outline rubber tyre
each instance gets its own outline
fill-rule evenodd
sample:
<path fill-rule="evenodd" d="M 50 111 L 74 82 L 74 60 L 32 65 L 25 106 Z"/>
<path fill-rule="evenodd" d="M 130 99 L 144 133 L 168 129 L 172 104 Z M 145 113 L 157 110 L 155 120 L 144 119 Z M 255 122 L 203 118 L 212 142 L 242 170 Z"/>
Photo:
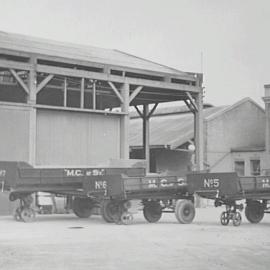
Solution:
<path fill-rule="evenodd" d="M 220 220 L 220 221 L 223 226 L 227 226 L 229 223 L 229 216 L 228 212 L 224 211 L 221 213 Z"/>
<path fill-rule="evenodd" d="M 90 200 L 85 198 L 80 198 L 78 197 L 73 200 L 72 208 L 75 215 L 80 218 L 88 218 L 91 216 L 92 212 L 93 204 Z"/>
<path fill-rule="evenodd" d="M 245 209 L 245 215 L 247 219 L 250 223 L 258 223 L 263 219 L 264 215 L 264 209 L 262 204 L 258 201 L 254 201 L 248 204 L 247 205 Z"/>
<path fill-rule="evenodd" d="M 159 221 L 162 215 L 162 209 L 159 203 L 157 202 L 150 202 L 145 204 L 143 210 L 144 218 L 150 223 L 155 223 Z"/>
<path fill-rule="evenodd" d="M 11 192 L 9 195 L 9 200 L 12 202 L 18 199 L 18 194 L 14 192 Z"/>
<path fill-rule="evenodd" d="M 128 212 L 124 212 L 124 214 L 123 212 L 120 219 L 122 224 L 127 225 L 128 225 L 132 224 L 133 220 L 133 216 L 132 214 Z"/>
<path fill-rule="evenodd" d="M 195 209 L 194 205 L 191 201 L 187 200 L 183 200 L 181 201 L 177 201 L 175 209 L 175 215 L 179 223 L 184 224 L 190 224 L 193 220 L 195 216 Z"/>
<path fill-rule="evenodd" d="M 116 207 L 114 202 L 110 200 L 104 200 L 101 205 L 101 215 L 105 222 L 106 221 L 108 223 L 114 223 L 115 221 L 115 207 Z"/>
<path fill-rule="evenodd" d="M 17 207 L 14 212 L 13 215 L 14 219 L 17 221 L 22 221 L 21 214 L 21 207 Z"/>
<path fill-rule="evenodd" d="M 20 216 L 21 216 L 21 220 L 26 223 L 28 222 L 32 222 L 35 218 L 35 211 L 33 209 L 29 208 L 26 208 L 22 209 Z"/>
<path fill-rule="evenodd" d="M 236 212 L 233 217 L 232 222 L 233 220 L 233 225 L 236 226 L 240 226 L 242 219 L 240 212 Z"/>

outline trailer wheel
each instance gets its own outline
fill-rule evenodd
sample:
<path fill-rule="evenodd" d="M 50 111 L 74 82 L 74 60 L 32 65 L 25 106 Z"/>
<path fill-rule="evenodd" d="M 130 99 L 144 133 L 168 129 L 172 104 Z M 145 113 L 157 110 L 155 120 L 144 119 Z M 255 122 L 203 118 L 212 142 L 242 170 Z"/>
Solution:
<path fill-rule="evenodd" d="M 101 205 L 101 215 L 104 220 L 108 223 L 113 223 L 115 220 L 114 216 L 118 209 L 115 208 L 117 208 L 114 202 L 110 200 L 104 200 Z"/>
<path fill-rule="evenodd" d="M 21 207 L 17 207 L 14 212 L 13 215 L 14 219 L 17 221 L 21 221 L 22 220 L 21 217 Z"/>
<path fill-rule="evenodd" d="M 35 211 L 33 209 L 29 208 L 25 208 L 23 209 L 22 210 L 20 216 L 21 216 L 21 220 L 27 223 L 28 222 L 30 222 L 34 220 L 35 216 Z"/>
<path fill-rule="evenodd" d="M 235 212 L 237 213 L 234 213 L 232 220 L 233 221 L 233 225 L 235 226 L 239 226 L 241 224 L 242 218 L 240 213 L 239 212 Z"/>
<path fill-rule="evenodd" d="M 229 217 L 229 213 L 225 211 L 224 210 L 221 214 L 220 219 L 221 224 L 224 226 L 225 226 L 229 224 L 229 219 L 230 221 Z"/>
<path fill-rule="evenodd" d="M 188 224 L 192 222 L 195 216 L 195 209 L 194 205 L 191 201 L 187 200 L 182 200 L 184 201 L 177 201 L 175 209 L 175 215 L 178 221 L 183 224 Z"/>
<path fill-rule="evenodd" d="M 122 224 L 126 225 L 130 225 L 133 221 L 133 215 L 129 212 L 126 212 L 122 213 L 122 214 L 120 219 Z"/>
<path fill-rule="evenodd" d="M 160 204 L 158 203 L 160 202 L 153 201 L 152 202 L 148 202 L 144 205 L 143 212 L 145 219 L 150 223 L 154 223 L 159 221 L 162 215 L 162 209 Z"/>
<path fill-rule="evenodd" d="M 14 192 L 11 192 L 9 195 L 9 200 L 12 202 L 18 199 L 18 194 Z"/>
<path fill-rule="evenodd" d="M 88 218 L 91 216 L 93 207 L 93 204 L 89 199 L 76 197 L 73 201 L 72 207 L 73 211 L 77 217 L 82 218 Z"/>
<path fill-rule="evenodd" d="M 247 219 L 250 223 L 258 223 L 263 219 L 264 215 L 264 208 L 262 204 L 258 201 L 253 201 L 249 203 L 248 203 L 245 209 L 245 215 Z"/>

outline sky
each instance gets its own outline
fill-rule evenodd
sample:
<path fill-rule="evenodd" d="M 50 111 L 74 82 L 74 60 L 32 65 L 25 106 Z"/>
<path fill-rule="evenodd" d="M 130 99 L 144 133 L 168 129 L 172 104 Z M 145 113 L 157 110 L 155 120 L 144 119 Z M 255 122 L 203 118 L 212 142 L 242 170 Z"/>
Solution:
<path fill-rule="evenodd" d="M 245 97 L 250 97 L 263 107 L 264 84 L 270 84 L 270 1 L 266 0 L 145 0 L 20 0 L 0 0 L 0 31 L 4 31 L 81 44 L 121 50 L 142 57 L 183 71 L 198 72 L 203 72 L 205 92 L 204 101 L 215 105 L 230 105 Z"/>

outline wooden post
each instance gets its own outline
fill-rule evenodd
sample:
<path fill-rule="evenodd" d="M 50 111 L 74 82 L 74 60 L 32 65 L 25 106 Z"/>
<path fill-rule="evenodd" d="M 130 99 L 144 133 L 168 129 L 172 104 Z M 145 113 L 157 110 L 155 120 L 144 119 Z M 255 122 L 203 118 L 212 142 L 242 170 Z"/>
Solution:
<path fill-rule="evenodd" d="M 32 106 L 36 104 L 37 95 L 36 74 L 36 59 L 32 57 L 31 59 L 30 57 L 30 63 L 34 65 L 33 66 L 30 70 L 29 72 L 28 83 L 29 92 L 27 100 L 27 104 L 31 105 L 29 115 L 29 157 L 28 157 L 30 165 L 35 165 L 36 163 L 36 135 L 37 113 L 37 109 Z"/>
<path fill-rule="evenodd" d="M 146 161 L 146 172 L 149 172 L 150 170 L 150 129 L 149 120 L 150 122 L 149 115 L 149 106 L 150 105 L 147 104 L 143 105 L 143 144 L 144 158 Z"/>
<path fill-rule="evenodd" d="M 93 108 L 91 109 L 95 110 L 96 108 L 96 80 L 94 80 L 93 83 L 92 87 L 93 87 L 92 91 L 93 89 L 92 96 L 92 106 Z"/>
<path fill-rule="evenodd" d="M 64 81 L 64 90 L 63 88 L 64 92 L 64 96 L 63 105 L 65 107 L 67 107 L 67 79 L 65 76 Z"/>
<path fill-rule="evenodd" d="M 28 85 L 29 91 L 28 100 L 27 100 L 29 104 L 36 104 L 37 91 L 37 87 L 36 85 L 37 81 L 36 74 L 36 64 L 37 62 L 36 58 L 32 57 L 30 59 L 30 63 L 34 66 L 29 70 Z"/>
<path fill-rule="evenodd" d="M 121 106 L 121 109 L 125 114 L 121 116 L 120 125 L 120 158 L 123 159 L 129 159 L 129 132 L 128 128 L 129 124 L 129 111 L 128 113 L 129 105 L 129 84 L 126 82 L 122 85 L 121 90 L 121 95 L 123 99 L 123 102 Z"/>
<path fill-rule="evenodd" d="M 84 98 L 85 84 L 85 80 L 83 77 L 81 80 L 81 87 L 80 91 L 81 89 L 80 94 L 80 108 L 84 108 Z"/>
<path fill-rule="evenodd" d="M 194 123 L 195 129 L 194 133 L 195 141 L 195 157 L 196 169 L 199 170 L 203 170 L 204 166 L 203 167 L 204 149 L 203 128 L 203 88 L 201 87 L 202 83 L 202 78 L 200 77 L 197 84 L 200 89 L 200 92 L 196 95 L 195 102 L 198 109 L 197 111 L 195 110 L 194 120 L 195 124 Z"/>

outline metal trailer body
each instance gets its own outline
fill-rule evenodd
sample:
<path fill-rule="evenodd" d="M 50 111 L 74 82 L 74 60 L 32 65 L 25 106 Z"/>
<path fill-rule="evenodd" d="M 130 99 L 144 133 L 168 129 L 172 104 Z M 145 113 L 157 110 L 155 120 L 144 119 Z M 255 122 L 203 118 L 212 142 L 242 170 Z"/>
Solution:
<path fill-rule="evenodd" d="M 241 214 L 237 210 L 242 211 L 244 207 L 243 204 L 237 204 L 237 201 L 246 200 L 245 215 L 249 222 L 254 223 L 258 223 L 263 219 L 264 213 L 268 213 L 269 209 L 270 195 L 270 176 L 239 176 L 234 172 L 214 173 L 199 172 L 188 174 L 187 177 L 188 190 L 191 194 L 195 192 L 200 196 L 204 198 L 215 200 L 215 206 L 226 205 L 226 211 L 222 213 L 220 218 L 222 225 L 227 225 L 231 219 L 236 227 L 241 224 Z"/>
<path fill-rule="evenodd" d="M 19 199 L 21 203 L 15 212 L 15 219 L 26 221 L 32 220 L 36 215 L 31 206 L 32 203 L 31 194 L 41 191 L 56 194 L 68 195 L 73 197 L 73 211 L 78 217 L 85 218 L 90 216 L 94 207 L 99 206 L 102 215 L 105 221 L 128 224 L 132 222 L 133 218 L 132 213 L 128 210 L 133 207 L 132 200 L 138 200 L 142 203 L 145 218 L 149 222 L 157 222 L 161 217 L 163 211 L 169 208 L 171 212 L 175 212 L 177 218 L 180 223 L 191 223 L 195 215 L 195 210 L 193 204 L 193 194 L 188 193 L 188 191 L 185 178 L 174 176 L 161 176 L 157 175 L 145 176 L 145 168 L 46 168 L 33 168 L 29 164 L 22 162 L 0 162 L 0 182 L 2 187 L 2 191 L 6 190 L 10 192 L 10 200 L 13 201 Z M 184 199 L 184 201 L 176 201 L 180 199 Z"/>

